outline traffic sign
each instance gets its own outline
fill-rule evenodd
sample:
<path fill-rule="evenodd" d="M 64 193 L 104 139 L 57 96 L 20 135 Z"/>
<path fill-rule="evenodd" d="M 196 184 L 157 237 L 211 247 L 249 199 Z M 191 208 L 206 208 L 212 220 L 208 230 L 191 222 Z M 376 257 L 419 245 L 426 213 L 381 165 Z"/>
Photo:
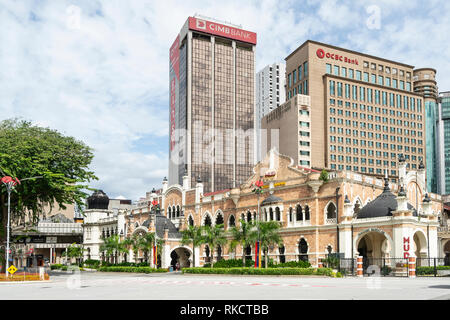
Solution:
<path fill-rule="evenodd" d="M 12 265 L 8 268 L 8 272 L 12 275 L 18 270 L 14 265 Z"/>

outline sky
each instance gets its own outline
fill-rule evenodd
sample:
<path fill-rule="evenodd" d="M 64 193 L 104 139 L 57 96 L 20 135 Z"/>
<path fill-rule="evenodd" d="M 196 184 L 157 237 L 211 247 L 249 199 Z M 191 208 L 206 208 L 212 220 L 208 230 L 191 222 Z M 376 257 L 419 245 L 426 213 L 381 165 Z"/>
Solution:
<path fill-rule="evenodd" d="M 440 91 L 450 91 L 450 79 L 447 75 L 450 65 L 449 34 L 450 1 L 401 1 L 397 0 L 349 1 L 324 0 L 290 1 L 263 0 L 253 1 L 172 1 L 116 0 L 94 1 L 0 0 L 0 120 L 17 117 L 77 138 L 94 149 L 94 159 L 90 167 L 100 179 L 91 183 L 91 187 L 101 189 L 112 198 L 122 196 L 136 201 L 154 187 L 159 189 L 162 180 L 168 173 L 169 93 L 169 49 L 188 16 L 199 14 L 240 25 L 245 29 L 257 33 L 256 72 L 271 63 L 280 62 L 305 41 L 310 39 L 419 67 L 431 67 L 437 69 L 437 80 Z"/>

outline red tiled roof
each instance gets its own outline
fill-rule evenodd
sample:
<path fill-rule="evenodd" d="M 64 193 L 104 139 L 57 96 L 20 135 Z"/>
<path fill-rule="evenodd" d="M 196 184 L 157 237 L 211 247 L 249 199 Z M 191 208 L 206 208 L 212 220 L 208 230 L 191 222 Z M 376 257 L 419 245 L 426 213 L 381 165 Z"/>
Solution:
<path fill-rule="evenodd" d="M 205 197 L 214 195 L 224 193 L 229 191 L 232 189 L 226 189 L 217 191 L 213 192 L 205 193 L 202 195 Z"/>

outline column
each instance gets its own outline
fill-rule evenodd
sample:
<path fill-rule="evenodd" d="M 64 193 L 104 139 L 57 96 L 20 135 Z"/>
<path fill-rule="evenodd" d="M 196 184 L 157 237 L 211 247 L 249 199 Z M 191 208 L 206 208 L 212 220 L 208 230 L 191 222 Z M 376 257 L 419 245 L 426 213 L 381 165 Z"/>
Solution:
<path fill-rule="evenodd" d="M 416 276 L 415 270 L 416 262 L 416 257 L 414 256 L 409 256 L 408 260 L 409 266 L 409 278 L 415 278 Z"/>
<path fill-rule="evenodd" d="M 362 256 L 358 256 L 357 259 L 357 277 L 363 277 L 363 258 Z"/>

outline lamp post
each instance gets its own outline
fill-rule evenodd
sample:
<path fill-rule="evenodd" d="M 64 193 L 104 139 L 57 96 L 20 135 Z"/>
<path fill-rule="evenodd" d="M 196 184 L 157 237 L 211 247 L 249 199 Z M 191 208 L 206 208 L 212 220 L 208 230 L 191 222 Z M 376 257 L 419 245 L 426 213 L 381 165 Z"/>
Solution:
<path fill-rule="evenodd" d="M 260 195 L 263 191 L 262 192 L 262 187 L 264 183 L 261 176 L 260 175 L 260 180 L 255 181 L 255 188 L 251 191 L 258 195 L 257 199 L 258 207 L 258 219 L 257 224 L 258 238 L 255 249 L 255 263 L 259 269 L 260 267 L 261 269 L 261 259 L 260 238 L 260 229 L 259 224 L 261 220 L 260 215 Z"/>
<path fill-rule="evenodd" d="M 11 176 L 4 176 L 0 180 L 6 188 L 8 196 L 7 205 L 7 236 L 6 257 L 6 263 L 5 274 L 8 278 L 9 259 L 10 243 L 9 245 L 10 239 L 10 199 L 11 193 L 13 189 L 16 185 L 21 183 L 20 179 L 9 177 Z M 38 178 L 42 178 L 42 176 L 35 176 L 37 177 L 32 177 L 23 179 L 22 181 Z"/>

